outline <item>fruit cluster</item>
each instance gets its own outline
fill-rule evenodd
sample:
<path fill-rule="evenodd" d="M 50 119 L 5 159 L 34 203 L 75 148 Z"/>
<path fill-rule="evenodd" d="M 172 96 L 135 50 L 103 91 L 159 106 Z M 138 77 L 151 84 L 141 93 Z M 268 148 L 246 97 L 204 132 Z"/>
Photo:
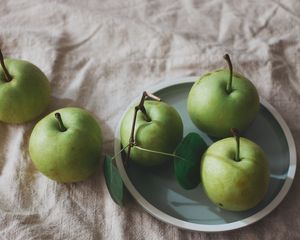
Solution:
<path fill-rule="evenodd" d="M 158 166 L 172 158 L 174 159 L 175 173 L 181 186 L 187 189 L 195 188 L 199 183 L 201 178 L 203 186 L 209 198 L 216 204 L 225 209 L 237 211 L 246 210 L 255 206 L 262 200 L 267 191 L 269 179 L 269 171 L 268 162 L 262 149 L 257 145 L 249 140 L 240 137 L 238 129 L 243 132 L 254 119 L 259 109 L 259 99 L 257 91 L 253 84 L 244 77 L 232 71 L 232 64 L 227 53 L 224 57 L 229 66 L 229 70 L 223 69 L 206 74 L 194 83 L 188 97 L 187 109 L 191 119 L 198 128 L 209 135 L 223 139 L 216 142 L 208 148 L 203 140 L 199 135 L 192 133 L 183 139 L 183 124 L 180 116 L 175 109 L 152 94 L 144 92 L 141 102 L 135 107 L 129 109 L 122 120 L 120 133 L 123 149 L 127 155 L 126 161 L 132 160 L 143 166 L 148 167 Z M 86 110 L 78 108 L 62 108 L 51 113 L 38 122 L 35 126 L 30 137 L 29 146 L 29 154 L 37 170 L 53 180 L 64 183 L 82 181 L 94 173 L 101 157 L 102 136 L 100 127 L 95 118 Z M 50 86 L 47 78 L 39 68 L 26 61 L 11 59 L 4 59 L 0 50 L 0 121 L 8 123 L 23 123 L 34 119 L 43 113 L 47 108 L 50 98 Z M 111 167 L 111 164 L 105 164 L 104 169 Z M 232 132 L 235 137 L 229 137 Z"/>
<path fill-rule="evenodd" d="M 100 127 L 95 119 L 90 113 L 83 109 L 77 108 L 62 108 L 51 113 L 38 122 L 34 128 L 30 137 L 29 144 L 29 154 L 37 170 L 53 180 L 64 183 L 81 181 L 85 179 L 95 172 L 101 156 L 102 137 Z M 23 123 L 34 119 L 43 113 L 46 109 L 50 100 L 50 85 L 48 79 L 38 67 L 27 61 L 12 59 L 4 59 L 0 50 L 0 60 L 1 64 L 0 73 L 0 121 L 7 123 Z"/>
<path fill-rule="evenodd" d="M 143 97 L 138 106 L 129 109 L 122 120 L 120 132 L 121 142 L 127 154 L 127 158 L 145 167 L 157 166 L 172 158 L 174 159 L 174 171 L 180 185 L 186 189 L 195 188 L 200 182 L 200 177 L 204 189 L 210 200 L 222 208 L 234 211 L 240 211 L 247 210 L 257 205 L 263 198 L 267 192 L 269 181 L 269 168 L 267 159 L 262 149 L 255 143 L 245 138 L 240 137 L 239 131 L 245 131 L 258 114 L 259 106 L 259 97 L 255 86 L 243 76 L 233 72 L 230 57 L 226 53 L 224 57 L 230 69 L 221 69 L 204 75 L 195 82 L 189 93 L 187 101 L 187 110 L 192 121 L 201 131 L 216 138 L 224 138 L 212 144 L 208 149 L 203 139 L 198 134 L 190 133 L 182 141 L 183 129 L 183 123 L 177 111 L 171 106 L 156 99 L 144 101 Z M 133 122 L 133 128 L 130 127 Z M 153 95 L 148 97 L 153 98 Z"/>

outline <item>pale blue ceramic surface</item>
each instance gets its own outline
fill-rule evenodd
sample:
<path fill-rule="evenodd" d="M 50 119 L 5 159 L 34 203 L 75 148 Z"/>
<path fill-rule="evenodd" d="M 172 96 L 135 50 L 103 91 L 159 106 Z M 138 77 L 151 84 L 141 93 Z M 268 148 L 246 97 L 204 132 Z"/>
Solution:
<path fill-rule="evenodd" d="M 271 173 L 269 190 L 264 200 L 256 207 L 248 211 L 242 212 L 233 212 L 224 210 L 211 203 L 203 191 L 201 184 L 195 189 L 191 190 L 185 190 L 180 187 L 175 178 L 172 163 L 167 164 L 160 168 L 154 169 L 143 168 L 131 162 L 129 168 L 125 171 L 120 170 L 122 177 L 127 176 L 123 179 L 129 190 L 134 196 L 150 213 L 164 221 L 182 227 L 194 230 L 213 231 L 234 229 L 254 222 L 265 215 L 273 209 L 281 201 L 284 196 L 273 201 L 280 192 L 285 195 L 288 189 L 282 191 L 288 175 L 291 175 L 291 155 L 290 150 L 293 143 L 292 139 L 287 140 L 286 134 L 272 113 L 262 104 L 261 104 L 258 116 L 250 127 L 243 135 L 252 140 L 262 147 L 266 154 L 269 161 Z M 176 108 L 182 118 L 184 125 L 184 136 L 190 132 L 196 132 L 200 134 L 209 145 L 216 140 L 211 138 L 196 128 L 191 121 L 187 113 L 186 104 L 188 93 L 193 83 L 189 82 L 184 82 L 172 86 L 166 87 L 154 93 L 164 101 Z M 289 188 L 290 184 L 286 184 L 285 188 Z M 257 219 L 250 219 L 255 215 Z M 149 204 L 152 208 L 146 208 Z M 235 226 L 235 223 L 243 223 Z M 273 208 L 267 210 L 268 206 Z M 118 166 L 120 169 L 120 160 Z M 180 221 L 171 221 L 175 219 Z M 197 224 L 203 227 L 197 227 Z M 242 222 L 245 218 L 246 222 Z"/>

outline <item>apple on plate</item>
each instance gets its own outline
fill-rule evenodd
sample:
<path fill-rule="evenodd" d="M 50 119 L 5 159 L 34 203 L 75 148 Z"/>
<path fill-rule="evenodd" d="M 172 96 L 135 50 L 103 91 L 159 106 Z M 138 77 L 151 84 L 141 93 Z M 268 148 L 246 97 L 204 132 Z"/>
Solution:
<path fill-rule="evenodd" d="M 168 153 L 172 154 L 181 140 L 183 135 L 183 124 L 180 116 L 174 108 L 166 103 L 160 101 L 146 100 L 144 103 L 145 112 L 139 111 L 136 116 L 136 121 L 134 134 L 135 136 L 135 144 L 140 147 L 153 151 Z M 132 147 L 130 154 L 130 159 L 139 164 L 145 166 L 157 166 L 172 158 L 168 156 L 152 152 L 146 152 L 136 148 L 137 147 Z M 129 144 L 131 136 L 132 125 L 134 121 L 134 117 L 135 107 L 131 107 L 125 114 L 124 118 L 122 119 L 120 131 L 121 141 L 123 148 Z M 126 149 L 126 153 L 128 154 L 128 149 Z"/>
<path fill-rule="evenodd" d="M 4 59 L 0 49 L 0 60 L 1 64 L 0 71 L 0 121 L 8 123 L 21 123 L 26 122 L 35 118 L 42 114 L 48 105 L 50 98 L 50 85 L 46 76 L 38 67 L 27 61 L 14 59 Z"/>
<path fill-rule="evenodd" d="M 42 173 L 51 179 L 60 182 L 65 183 L 82 181 L 94 173 L 97 169 L 101 156 L 102 142 L 101 129 L 94 117 L 84 109 L 71 107 L 67 107 L 55 111 L 51 113 L 38 122 L 34 128 L 30 137 L 29 146 L 29 152 L 32 160 L 36 168 Z"/>
<path fill-rule="evenodd" d="M 210 200 L 222 208 L 233 211 L 243 211 L 255 207 L 264 197 L 268 189 L 269 181 L 269 167 L 267 159 L 262 149 L 255 143 L 245 138 L 240 138 L 237 131 L 235 130 L 235 137 L 231 137 L 220 140 L 211 145 L 203 155 L 201 161 L 201 176 L 204 189 Z"/>
<path fill-rule="evenodd" d="M 209 135 L 216 137 L 225 137 L 230 136 L 230 128 L 235 127 L 242 131 L 246 129 L 256 116 L 259 109 L 259 97 L 255 86 L 247 79 L 242 75 L 232 72 L 232 66 L 228 53 L 224 57 L 229 66 L 229 71 L 225 69 L 222 69 L 206 74 L 196 81 L 190 91 L 188 96 L 187 107 L 190 118 L 197 127 Z"/>

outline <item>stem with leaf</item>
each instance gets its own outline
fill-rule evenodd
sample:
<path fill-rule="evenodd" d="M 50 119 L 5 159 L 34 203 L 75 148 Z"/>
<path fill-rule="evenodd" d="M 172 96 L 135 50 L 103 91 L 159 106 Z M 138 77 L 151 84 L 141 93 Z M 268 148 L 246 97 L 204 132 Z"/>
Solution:
<path fill-rule="evenodd" d="M 0 50 L 0 61 L 2 69 L 3 69 L 6 81 L 6 82 L 10 82 L 13 78 L 12 77 L 9 73 L 4 63 L 4 59 L 1 49 Z"/>
<path fill-rule="evenodd" d="M 139 110 L 145 115 L 146 121 L 151 121 L 151 119 L 148 115 L 144 106 L 144 101 L 145 103 L 146 98 L 148 98 L 159 101 L 161 100 L 160 98 L 152 94 L 145 91 L 144 91 L 139 104 L 135 107 L 134 116 L 131 130 L 131 134 L 130 136 L 128 149 L 126 161 L 128 163 L 130 157 L 131 149 L 132 147 L 136 145 L 135 140 L 135 129 L 137 114 Z"/>
<path fill-rule="evenodd" d="M 144 105 L 145 100 L 148 98 L 158 101 L 162 100 L 158 97 L 148 92 L 144 91 L 140 101 L 138 105 L 135 107 L 133 121 L 131 130 L 130 137 L 128 145 L 122 148 L 117 154 L 112 157 L 112 159 L 114 159 L 127 148 L 128 148 L 126 159 L 125 161 L 123 157 L 123 163 L 125 167 L 128 163 L 130 159 L 130 155 L 132 147 L 142 151 L 163 155 L 165 156 L 176 157 L 182 160 L 186 161 L 186 159 L 179 156 L 175 154 L 162 152 L 148 149 L 137 146 L 135 140 L 135 128 L 137 116 L 138 111 L 141 111 L 144 115 L 146 119 L 146 121 L 151 121 L 151 119 L 147 113 L 145 108 Z"/>
<path fill-rule="evenodd" d="M 163 155 L 165 156 L 176 157 L 184 161 L 185 161 L 187 160 L 175 154 L 168 153 L 157 151 L 147 149 L 140 147 L 136 145 L 132 147 L 138 149 L 139 149 L 139 150 L 147 152 L 152 153 Z"/>
<path fill-rule="evenodd" d="M 129 144 L 126 145 L 126 146 L 122 148 L 119 152 L 112 157 L 113 162 L 117 156 L 121 154 L 124 150 L 128 148 Z"/>

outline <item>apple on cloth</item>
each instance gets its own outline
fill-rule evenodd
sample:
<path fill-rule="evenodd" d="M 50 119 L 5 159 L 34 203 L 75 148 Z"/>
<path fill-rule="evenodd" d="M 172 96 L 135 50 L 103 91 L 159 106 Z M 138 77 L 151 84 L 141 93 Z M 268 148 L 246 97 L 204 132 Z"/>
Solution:
<path fill-rule="evenodd" d="M 243 76 L 232 71 L 232 66 L 228 53 L 223 55 L 229 66 L 229 71 L 225 69 L 221 69 L 204 75 L 198 80 L 194 84 L 191 89 L 188 96 L 187 107 L 190 118 L 197 127 L 209 135 L 216 137 L 226 137 L 230 136 L 230 130 L 233 126 L 243 132 L 247 128 L 257 115 L 259 108 L 259 97 L 255 86 L 247 79 Z"/>
<path fill-rule="evenodd" d="M 269 166 L 268 161 L 262 149 L 255 143 L 245 138 L 240 137 L 237 129 L 231 129 L 235 137 L 231 137 L 220 140 L 212 144 L 203 155 L 201 161 L 201 178 L 204 189 L 210 200 L 222 208 L 233 211 L 243 211 L 255 207 L 263 198 L 268 190 L 269 180 Z"/>
<path fill-rule="evenodd" d="M 14 59 L 4 59 L 0 49 L 0 60 L 1 64 L 0 71 L 0 121 L 8 123 L 23 123 L 32 120 L 42 114 L 48 105 L 50 100 L 50 85 L 46 76 L 38 67 L 27 61 Z"/>
<path fill-rule="evenodd" d="M 97 169 L 101 157 L 102 147 L 102 138 L 101 129 L 99 125 L 92 115 L 84 109 L 71 107 L 67 107 L 55 111 L 51 113 L 38 122 L 34 128 L 30 137 L 29 146 L 29 153 L 36 168 L 42 173 L 51 179 L 63 183 L 76 182 L 84 180 L 94 173 Z"/>

